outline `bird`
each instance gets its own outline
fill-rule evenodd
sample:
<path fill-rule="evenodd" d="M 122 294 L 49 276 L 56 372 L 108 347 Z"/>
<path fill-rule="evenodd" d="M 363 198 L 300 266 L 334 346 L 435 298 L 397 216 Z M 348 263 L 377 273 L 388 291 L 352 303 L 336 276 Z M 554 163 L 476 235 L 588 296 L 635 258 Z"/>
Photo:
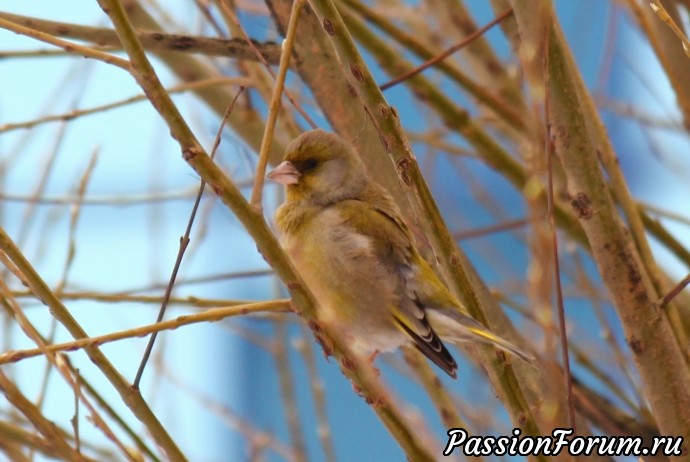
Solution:
<path fill-rule="evenodd" d="M 268 179 L 286 186 L 285 202 L 276 209 L 275 220 L 282 246 L 317 301 L 317 320 L 340 334 L 356 354 L 374 359 L 379 352 L 390 352 L 407 343 L 411 343 L 425 356 L 453 378 L 457 377 L 458 365 L 443 340 L 456 344 L 468 341 L 488 343 L 530 362 L 534 357 L 495 334 L 472 317 L 462 303 L 453 296 L 418 250 L 414 237 L 390 193 L 371 178 L 353 145 L 337 134 L 316 129 L 303 133 L 289 143 L 282 162 L 267 175 Z"/>

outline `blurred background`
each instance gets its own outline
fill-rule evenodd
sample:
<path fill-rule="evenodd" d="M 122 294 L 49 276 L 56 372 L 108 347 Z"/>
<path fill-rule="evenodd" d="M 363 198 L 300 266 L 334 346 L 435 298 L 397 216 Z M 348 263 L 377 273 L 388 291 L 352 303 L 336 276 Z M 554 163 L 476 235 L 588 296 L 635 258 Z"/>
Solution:
<path fill-rule="evenodd" d="M 0 22 L 0 225 L 90 337 L 154 324 L 201 179 L 183 160 L 167 126 L 127 71 L 15 33 Z M 264 313 L 183 326 L 160 334 L 140 386 L 142 395 L 189 461 L 249 460 L 403 460 L 405 454 L 333 361 L 327 361 L 304 323 L 296 315 Z M 386 100 L 395 108 L 449 229 L 528 347 L 554 366 L 561 362 L 554 304 L 534 304 L 544 282 L 535 282 L 538 250 L 534 228 L 536 210 L 510 175 L 491 165 L 473 143 L 448 121 L 463 111 L 529 174 L 544 181 L 527 152 L 524 134 L 538 132 L 540 102 L 505 31 L 498 25 L 421 76 L 385 91 Z M 690 80 L 672 67 L 688 67 L 672 56 L 683 56 L 680 40 L 666 58 L 653 38 L 667 29 L 643 1 L 575 1 L 552 2 L 578 67 L 609 134 L 633 198 L 673 240 L 650 237 L 655 260 L 670 282 L 679 282 L 688 272 L 690 210 L 687 126 L 678 89 L 690 90 Z M 633 432 L 655 427 L 615 310 L 588 249 L 567 231 L 558 231 L 566 323 L 574 378 L 581 387 L 578 413 L 593 434 L 625 434 L 617 423 L 629 418 Z M 225 109 L 244 84 L 228 127 L 223 130 L 215 161 L 249 197 L 273 79 L 249 50 L 242 57 L 209 55 L 201 48 L 178 51 L 148 50 L 158 76 L 204 147 L 210 152 Z M 165 319 L 217 306 L 284 298 L 287 293 L 240 222 L 208 189 L 203 196 Z M 440 52 L 496 18 L 500 2 L 440 0 L 365 2 L 345 0 L 335 2 L 379 85 Z M 186 36 L 243 37 L 227 11 L 233 12 L 242 28 L 268 56 L 278 56 L 289 2 L 223 2 L 142 0 L 123 2 L 139 28 Z M 110 383 L 81 350 L 67 354 L 93 402 L 97 396 L 112 407 L 112 414 L 96 406 L 128 454 L 93 424 L 89 411 L 80 405 L 80 450 L 97 460 L 166 460 L 142 424 L 132 415 Z M 339 68 L 319 71 L 320 54 L 308 52 L 306 31 L 299 31 L 297 66 L 288 73 L 287 88 L 322 129 L 333 129 L 352 140 L 362 154 L 383 152 L 358 99 L 343 100 L 339 84 L 318 81 Z M 512 423 L 472 346 L 454 353 L 461 365 L 457 382 L 438 375 L 465 426 L 476 435 L 510 435 Z M 20 25 L 27 17 L 96 28 L 81 30 L 34 22 L 28 28 L 126 58 L 115 44 L 98 38 L 94 30 L 113 30 L 110 21 L 95 1 L 50 2 L 28 0 L 2 3 L 0 19 Z M 29 400 L 73 442 L 74 390 L 43 356 L 2 363 L 1 370 Z M 381 377 L 422 440 L 438 454 L 445 444 L 447 426 L 416 373 L 399 353 L 378 356 Z M 73 340 L 42 303 L 3 265 L 3 309 L 0 313 L 1 352 L 34 348 L 9 308 L 14 303 L 51 344 Z M 46 460 L 56 456 L 12 403 L 0 395 L 0 457 Z M 127 381 L 133 381 L 148 339 L 135 337 L 104 344 L 102 351 Z M 275 163 L 290 139 L 309 126 L 284 98 L 270 160 Z M 268 222 L 282 199 L 282 189 L 267 183 L 263 197 Z M 683 28 L 688 26 L 688 2 L 664 2 Z M 609 422 L 587 413 L 587 405 L 607 409 Z M 498 110 L 481 97 L 482 90 L 498 99 Z M 323 102 L 330 85 L 333 90 L 333 108 Z M 196 80 L 202 90 L 183 86 Z M 557 176 L 557 192 L 565 193 Z"/>

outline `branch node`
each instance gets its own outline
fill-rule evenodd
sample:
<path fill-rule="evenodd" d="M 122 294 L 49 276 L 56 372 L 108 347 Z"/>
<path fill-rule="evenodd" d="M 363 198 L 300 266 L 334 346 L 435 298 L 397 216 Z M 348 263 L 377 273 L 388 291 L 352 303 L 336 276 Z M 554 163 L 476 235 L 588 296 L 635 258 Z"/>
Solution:
<path fill-rule="evenodd" d="M 327 18 L 324 17 L 323 22 L 323 27 L 327 34 L 331 36 L 335 35 L 336 31 L 336 29 L 334 23 Z"/>
<path fill-rule="evenodd" d="M 186 148 L 184 148 L 182 152 L 182 156 L 185 161 L 188 162 L 192 161 L 196 156 L 202 153 L 202 152 L 198 147 L 194 146 Z"/>
<path fill-rule="evenodd" d="M 632 336 L 628 342 L 630 346 L 632 351 L 637 355 L 641 354 L 644 349 L 644 343 L 640 340 L 634 336 Z"/>
<path fill-rule="evenodd" d="M 404 157 L 399 160 L 396 163 L 397 172 L 400 178 L 401 178 L 405 185 L 410 186 L 412 185 L 412 181 L 407 172 L 411 167 L 413 160 L 409 157 Z M 385 142 L 383 147 L 386 147 Z M 384 140 L 382 137 L 382 143 Z"/>
<path fill-rule="evenodd" d="M 353 76 L 357 81 L 361 82 L 365 82 L 365 77 L 364 72 L 361 66 L 356 63 L 350 63 L 350 69 Z"/>
<path fill-rule="evenodd" d="M 571 205 L 580 219 L 590 219 L 594 214 L 594 212 L 590 198 L 586 194 L 582 192 L 578 192 L 575 196 L 571 201 Z"/>

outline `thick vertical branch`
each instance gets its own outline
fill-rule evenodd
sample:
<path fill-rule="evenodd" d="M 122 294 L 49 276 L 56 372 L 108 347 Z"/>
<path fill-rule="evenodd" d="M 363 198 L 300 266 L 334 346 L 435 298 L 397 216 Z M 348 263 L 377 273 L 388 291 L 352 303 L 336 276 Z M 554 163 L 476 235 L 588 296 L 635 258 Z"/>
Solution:
<path fill-rule="evenodd" d="M 655 303 L 657 298 L 652 282 L 642 263 L 637 250 L 619 216 L 600 167 L 596 147 L 591 136 L 578 93 L 580 75 L 567 47 L 556 19 L 552 18 L 547 63 L 549 76 L 547 89 L 550 116 L 556 142 L 556 150 L 565 171 L 572 206 L 586 234 L 603 281 L 610 293 L 624 328 L 626 336 L 645 388 L 646 395 L 662 434 L 690 437 L 690 374 L 665 313 Z M 530 9 L 517 6 L 516 17 L 520 28 L 529 22 Z M 690 460 L 687 450 L 680 460 Z"/>

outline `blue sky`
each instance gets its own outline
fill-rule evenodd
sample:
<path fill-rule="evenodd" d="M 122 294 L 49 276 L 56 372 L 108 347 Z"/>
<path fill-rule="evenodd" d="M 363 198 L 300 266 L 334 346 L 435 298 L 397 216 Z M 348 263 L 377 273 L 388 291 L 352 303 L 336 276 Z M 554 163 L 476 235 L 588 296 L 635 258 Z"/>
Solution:
<path fill-rule="evenodd" d="M 224 460 L 229 452 L 246 453 L 246 440 L 209 406 L 199 402 L 207 396 L 281 440 L 289 442 L 273 357 L 251 339 L 274 339 L 275 326 L 263 320 L 251 319 L 178 329 L 159 338 L 160 360 L 148 368 L 142 391 L 192 460 Z M 8 195 L 23 197 L 33 194 L 50 152 L 56 148 L 55 165 L 45 187 L 45 197 L 72 197 L 94 152 L 98 155 L 86 196 L 92 199 L 194 191 L 199 179 L 180 158 L 178 148 L 152 107 L 145 102 L 74 120 L 62 134 L 62 124 L 52 123 L 30 131 L 0 133 L 0 160 L 7 170 L 2 187 Z M 77 251 L 67 279 L 70 290 L 117 292 L 167 280 L 191 206 L 190 199 L 157 205 L 83 206 L 76 231 Z M 0 60 L 0 124 L 29 120 L 43 114 L 60 114 L 75 107 L 88 108 L 141 93 L 132 78 L 120 69 L 76 57 L 49 58 Z M 600 89 L 598 83 L 607 31 L 611 31 L 607 13 L 592 15 L 590 11 L 609 3 L 592 0 L 580 2 L 557 2 L 564 27 L 589 86 L 625 100 L 660 117 L 680 118 L 669 85 L 660 78 L 655 57 L 624 19 L 619 26 L 611 76 Z M 638 124 L 602 111 L 633 191 L 647 202 L 690 216 L 690 204 L 678 205 L 687 192 L 688 166 L 676 152 L 687 152 L 688 138 L 666 130 L 641 131 Z M 399 459 L 402 454 L 364 402 L 353 395 L 349 384 L 332 363 L 325 362 L 316 346 L 316 363 L 327 389 L 328 405 L 340 460 Z M 208 198 L 201 207 L 211 226 L 196 228 L 191 252 L 183 266 L 180 278 L 268 268 L 252 242 L 228 210 Z M 6 200 L 2 204 L 2 224 L 52 286 L 62 278 L 70 229 L 69 207 L 38 205 L 34 220 L 26 227 L 21 224 L 27 203 Z M 83 301 L 67 304 L 89 334 L 95 335 L 154 322 L 157 307 L 149 305 L 112 305 Z M 94 1 L 51 2 L 26 0 L 3 5 L 4 11 L 76 23 L 107 26 L 107 19 Z M 175 294 L 258 301 L 283 294 L 274 278 L 265 277 L 179 286 Z M 291 348 L 289 359 L 295 367 L 295 381 L 310 455 L 318 461 L 322 454 L 313 427 L 316 418 L 302 356 Z M 478 210 L 455 210 L 458 203 L 473 203 L 469 189 L 463 186 L 446 195 L 441 187 L 437 197 L 450 222 L 466 229 L 491 223 L 495 217 Z M 185 94 L 174 98 L 202 142 L 210 149 L 218 121 L 195 97 Z M 418 413 L 432 413 L 427 397 L 394 368 L 401 358 L 394 356 L 382 365 L 383 375 Z M 218 158 L 237 180 L 247 180 L 254 157 L 229 133 L 222 143 Z M 146 341 L 139 339 L 105 346 L 104 351 L 131 381 Z M 510 273 L 491 262 L 484 244 L 469 241 L 461 244 L 489 284 L 502 284 Z M 493 392 L 470 379 L 477 373 L 465 359 L 461 361 L 461 395 L 476 397 L 472 410 L 477 411 L 479 402 L 492 409 L 500 408 Z M 506 201 L 501 205 L 521 217 L 523 204 L 510 202 L 510 187 L 486 167 L 470 161 L 464 164 L 477 181 L 492 185 Z M 62 399 L 69 391 L 53 376 L 46 413 L 64 425 L 72 415 L 71 400 Z M 418 129 L 417 105 L 402 88 L 388 93 L 406 128 Z M 199 22 L 193 2 L 166 2 L 166 12 L 175 17 L 181 31 L 197 31 Z M 38 359 L 21 362 L 15 369 L 30 397 L 37 395 L 44 364 Z M 577 332 L 597 343 L 599 333 L 582 328 L 593 315 L 586 302 L 572 301 L 568 308 Z M 491 242 L 512 265 L 523 266 L 526 256 L 511 235 Z M 0 29 L 0 42 L 4 51 L 49 47 Z M 247 16 L 247 29 L 258 38 L 276 35 L 268 20 Z M 74 362 L 99 387 L 110 389 L 82 354 L 72 354 Z M 662 262 L 671 274 L 681 278 L 688 270 L 661 251 Z M 30 317 L 47 330 L 49 321 L 43 306 L 27 308 Z M 449 159 L 441 159 L 427 173 L 442 179 L 452 168 Z M 292 340 L 312 337 L 299 324 L 290 321 L 287 335 Z M 445 430 L 437 419 L 429 419 L 429 426 L 442 446 Z M 486 8 L 476 7 L 477 22 L 483 24 L 494 16 Z M 161 64 L 156 66 L 162 81 L 170 85 L 177 81 Z M 277 191 L 269 185 L 267 204 L 275 206 Z M 17 331 L 13 347 L 30 347 Z M 687 234 L 687 227 L 668 222 L 670 229 Z M 506 46 L 497 31 L 491 32 L 494 42 Z M 167 317 L 182 313 L 185 309 L 173 308 Z M 67 334 L 58 329 L 57 339 L 68 340 Z M 108 400 L 123 409 L 114 393 Z M 509 430 L 504 414 L 495 416 Z M 84 434 L 96 434 L 86 424 Z"/>

